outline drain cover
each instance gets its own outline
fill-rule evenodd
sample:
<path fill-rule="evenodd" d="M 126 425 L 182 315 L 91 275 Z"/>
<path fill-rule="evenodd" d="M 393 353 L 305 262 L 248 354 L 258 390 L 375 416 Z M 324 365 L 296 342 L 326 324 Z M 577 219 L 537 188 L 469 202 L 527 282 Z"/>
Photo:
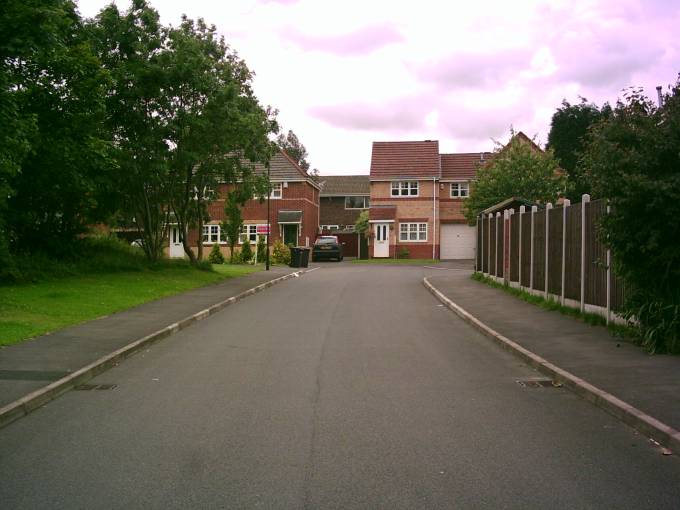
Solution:
<path fill-rule="evenodd" d="M 118 386 L 115 384 L 82 384 L 75 387 L 74 389 L 79 391 L 102 390 L 113 390 Z"/>
<path fill-rule="evenodd" d="M 550 379 L 536 378 L 529 379 L 522 379 L 516 381 L 520 386 L 530 388 L 557 387 L 561 387 L 561 384 Z"/>

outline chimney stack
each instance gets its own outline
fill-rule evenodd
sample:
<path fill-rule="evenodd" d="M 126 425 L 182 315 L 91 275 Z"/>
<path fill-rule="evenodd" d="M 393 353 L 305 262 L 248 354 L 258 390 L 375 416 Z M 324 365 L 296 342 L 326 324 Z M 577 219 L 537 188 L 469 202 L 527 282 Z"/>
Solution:
<path fill-rule="evenodd" d="M 660 85 L 656 87 L 657 93 L 658 102 L 658 106 L 661 107 L 663 102 L 662 93 L 662 85 L 661 87 Z"/>

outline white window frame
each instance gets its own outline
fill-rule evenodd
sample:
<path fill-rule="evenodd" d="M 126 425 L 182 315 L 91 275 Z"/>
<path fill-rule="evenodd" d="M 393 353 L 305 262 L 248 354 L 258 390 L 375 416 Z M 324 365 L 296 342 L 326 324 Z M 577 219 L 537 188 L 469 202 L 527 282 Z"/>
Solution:
<path fill-rule="evenodd" d="M 465 199 L 469 198 L 470 190 L 470 183 L 467 181 L 460 181 L 456 182 L 450 182 L 450 198 L 460 198 Z M 454 185 L 456 190 L 454 194 Z"/>
<path fill-rule="evenodd" d="M 355 225 L 351 224 L 352 225 L 345 225 L 344 230 L 348 231 L 349 232 L 354 232 L 355 230 Z"/>
<path fill-rule="evenodd" d="M 281 199 L 282 197 L 282 193 L 283 187 L 282 183 L 278 182 L 280 183 L 272 183 L 272 187 L 270 197 L 270 199 Z"/>
<path fill-rule="evenodd" d="M 211 245 L 216 243 L 220 244 L 224 242 L 222 239 L 222 234 L 221 229 L 219 224 L 208 224 L 203 226 L 203 231 L 202 236 L 204 245 Z"/>
<path fill-rule="evenodd" d="M 391 197 L 398 198 L 404 198 L 419 197 L 419 182 L 416 180 L 410 180 L 406 181 L 391 181 Z M 411 192 L 415 190 L 415 194 Z"/>
<path fill-rule="evenodd" d="M 399 224 L 399 243 L 408 243 L 415 242 L 413 243 L 427 242 L 428 234 L 428 223 L 424 222 L 404 222 Z"/>
<path fill-rule="evenodd" d="M 365 196 L 357 195 L 347 195 L 349 196 L 345 196 L 344 205 L 345 210 L 363 210 L 369 208 L 369 197 Z M 363 206 L 361 207 L 348 207 L 347 201 L 351 198 L 359 199 L 363 199 Z"/>
<path fill-rule="evenodd" d="M 244 244 L 245 236 L 248 236 L 251 246 L 256 246 L 261 236 L 264 236 L 264 234 L 257 234 L 257 227 L 266 227 L 266 224 L 243 224 L 239 236 L 238 241 L 238 245 Z M 255 236 L 254 240 L 250 237 L 254 235 Z"/>
<path fill-rule="evenodd" d="M 336 230 L 340 230 L 339 225 L 335 224 L 331 224 L 327 225 L 320 225 L 320 228 L 322 231 L 325 230 L 331 231 Z"/>

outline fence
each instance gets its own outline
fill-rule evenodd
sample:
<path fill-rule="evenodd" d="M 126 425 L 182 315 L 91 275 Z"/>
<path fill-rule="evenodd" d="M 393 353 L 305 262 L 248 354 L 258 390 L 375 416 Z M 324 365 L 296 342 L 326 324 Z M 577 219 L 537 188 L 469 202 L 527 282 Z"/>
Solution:
<path fill-rule="evenodd" d="M 571 205 L 567 199 L 562 206 L 555 207 L 551 204 L 540 210 L 535 205 L 529 209 L 522 205 L 517 212 L 511 209 L 486 215 L 480 215 L 477 221 L 477 247 L 476 270 L 510 285 L 581 310 L 603 315 L 608 321 L 612 320 L 612 314 L 621 309 L 625 297 L 623 282 L 611 270 L 611 255 L 600 239 L 598 229 L 602 217 L 607 214 L 608 208 L 604 201 L 590 201 L 589 195 L 584 195 L 580 204 Z"/>

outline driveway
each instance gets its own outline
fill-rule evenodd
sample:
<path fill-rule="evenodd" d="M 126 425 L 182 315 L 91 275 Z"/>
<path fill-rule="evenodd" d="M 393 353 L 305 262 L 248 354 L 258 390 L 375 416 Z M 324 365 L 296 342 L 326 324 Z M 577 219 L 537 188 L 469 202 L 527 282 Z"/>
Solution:
<path fill-rule="evenodd" d="M 539 375 L 474 331 L 436 301 L 421 284 L 422 277 L 441 269 L 342 264 L 321 264 L 318 270 L 246 299 L 153 346 L 91 382 L 118 385 L 110 390 L 73 391 L 0 431 L 0 496 L 3 508 L 390 508 L 552 508 L 676 509 L 680 500 L 680 461 L 660 455 L 647 440 L 598 409 L 558 387 L 531 388 L 516 383 Z"/>

